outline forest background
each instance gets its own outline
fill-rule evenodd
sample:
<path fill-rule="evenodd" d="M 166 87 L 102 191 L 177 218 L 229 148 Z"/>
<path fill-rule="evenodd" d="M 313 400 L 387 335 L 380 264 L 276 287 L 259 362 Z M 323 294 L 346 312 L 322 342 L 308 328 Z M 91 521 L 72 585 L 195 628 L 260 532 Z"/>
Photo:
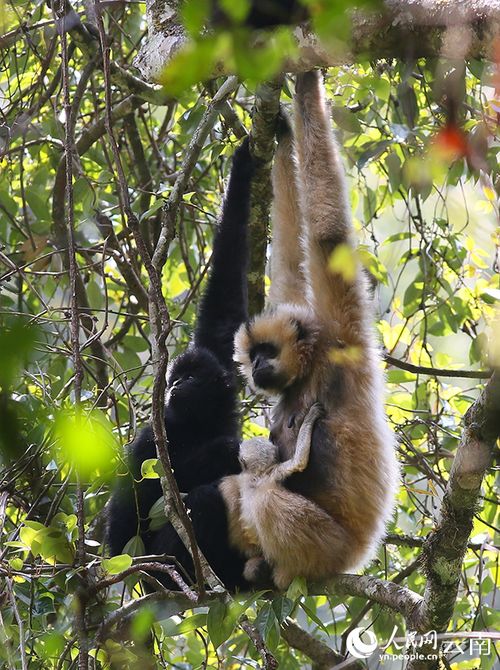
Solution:
<path fill-rule="evenodd" d="M 113 477 L 124 470 L 122 449 L 151 417 L 160 421 L 165 364 L 188 344 L 210 260 L 211 244 L 232 154 L 242 137 L 252 130 L 252 150 L 264 160 L 253 188 L 251 230 L 250 307 L 260 310 L 268 283 L 265 260 L 272 247 L 268 219 L 271 196 L 269 173 L 279 96 L 285 108 L 292 102 L 293 76 L 279 77 L 285 56 L 290 64 L 298 57 L 289 28 L 257 38 L 242 26 L 247 8 L 243 1 L 224 3 L 231 26 L 201 34 L 208 13 L 204 2 L 160 3 L 166 25 L 154 23 L 159 3 L 147 2 L 148 37 L 145 4 L 131 0 L 56 2 L 1 0 L 0 15 L 0 666 L 9 668 L 208 667 L 378 667 L 382 654 L 395 654 L 386 667 L 405 667 L 404 653 L 423 652 L 423 659 L 409 659 L 409 669 L 438 667 L 431 632 L 453 631 L 440 663 L 453 668 L 492 668 L 499 659 L 494 638 L 498 628 L 498 500 L 492 456 L 498 456 L 500 385 L 496 369 L 500 364 L 500 257 L 498 139 L 500 111 L 500 44 L 495 3 L 478 2 L 478 14 L 471 16 L 449 1 L 446 16 L 422 27 L 422 18 L 376 23 L 388 10 L 380 2 L 310 2 L 314 32 L 322 37 L 328 56 L 313 49 L 312 63 L 327 65 L 326 86 L 334 125 L 345 162 L 360 258 L 373 280 L 378 336 L 385 355 L 388 417 L 397 436 L 402 478 L 393 524 L 375 562 L 360 576 L 344 576 L 325 586 L 295 581 L 286 594 L 233 597 L 221 590 L 186 588 L 182 595 L 163 592 L 145 595 L 139 580 L 149 561 L 136 538 L 122 557 L 103 558 L 103 513 Z M 243 398 L 245 436 L 268 433 L 269 405 L 247 392 Z M 190 35 L 188 47 L 159 67 L 154 57 L 163 29 L 171 35 Z M 370 632 L 361 639 L 377 643 L 365 654 L 355 645 L 358 628 Z M 165 512 L 162 500 L 151 510 L 152 523 L 161 523 Z M 142 473 L 157 478 L 162 465 L 154 459 Z M 364 37 L 351 28 L 348 10 L 362 4 L 354 20 Z"/>

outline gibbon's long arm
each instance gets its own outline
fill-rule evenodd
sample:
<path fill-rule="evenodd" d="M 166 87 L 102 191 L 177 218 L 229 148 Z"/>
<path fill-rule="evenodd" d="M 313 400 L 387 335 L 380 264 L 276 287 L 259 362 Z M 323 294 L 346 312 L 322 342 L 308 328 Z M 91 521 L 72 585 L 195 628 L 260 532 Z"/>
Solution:
<path fill-rule="evenodd" d="M 354 250 L 352 225 L 343 166 L 333 137 L 319 72 L 308 72 L 297 75 L 295 102 L 295 129 L 299 159 L 299 176 L 301 184 L 303 216 L 308 228 L 306 243 L 313 307 L 319 319 L 325 320 L 332 335 L 339 338 L 347 346 L 364 346 L 367 340 L 364 325 L 366 321 L 366 287 L 360 285 L 361 273 L 357 269 L 355 278 L 349 277 L 349 267 L 355 261 L 354 257 L 345 261 L 345 272 L 333 272 L 328 265 L 333 251 L 342 243 Z"/>
<path fill-rule="evenodd" d="M 306 468 L 308 464 L 314 426 L 317 420 L 323 413 L 323 409 L 320 403 L 316 403 L 311 406 L 303 421 L 298 434 L 295 450 L 294 457 L 276 466 L 273 474 L 275 481 L 282 481 L 291 475 L 297 472 L 303 472 Z"/>
<path fill-rule="evenodd" d="M 271 283 L 269 294 L 269 304 L 274 305 L 285 303 L 304 304 L 306 299 L 306 284 L 303 271 L 303 250 L 301 244 L 301 219 L 299 198 L 296 179 L 297 178 L 293 153 L 293 137 L 289 120 L 282 112 L 278 134 L 278 146 L 276 150 L 272 172 L 273 192 L 272 226 Z"/>
<path fill-rule="evenodd" d="M 236 330 L 247 318 L 247 228 L 250 206 L 250 189 L 254 166 L 254 161 L 249 152 L 248 137 L 234 154 L 231 174 L 222 212 L 221 220 L 214 238 L 212 260 L 212 270 L 200 306 L 194 338 L 195 346 L 208 348 L 228 371 L 233 369 L 233 343 Z"/>

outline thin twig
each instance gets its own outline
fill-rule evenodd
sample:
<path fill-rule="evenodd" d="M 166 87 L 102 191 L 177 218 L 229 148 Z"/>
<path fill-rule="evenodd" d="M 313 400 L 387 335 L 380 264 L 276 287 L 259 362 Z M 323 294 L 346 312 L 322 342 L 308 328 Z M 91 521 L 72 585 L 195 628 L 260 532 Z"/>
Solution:
<path fill-rule="evenodd" d="M 71 343 L 74 372 L 73 387 L 77 411 L 80 403 L 83 377 L 83 364 L 81 355 L 79 338 L 80 322 L 77 288 L 78 276 L 74 224 L 73 180 L 74 126 L 70 96 L 68 49 L 66 31 L 64 25 L 66 16 L 64 0 L 60 0 L 58 16 L 63 26 L 60 33 L 62 58 L 63 104 L 65 115 L 65 135 L 64 139 L 65 157 L 66 226 L 70 282 L 71 338 Z M 89 662 L 86 611 L 85 577 L 83 573 L 83 589 L 79 595 L 76 610 L 76 627 L 79 644 L 78 666 L 80 670 L 87 670 Z M 78 563 L 83 569 L 86 563 L 85 548 L 85 532 L 84 499 L 83 487 L 77 474 L 77 489 L 76 493 L 77 505 L 77 525 L 78 529 L 77 552 Z"/>
<path fill-rule="evenodd" d="M 455 370 L 421 366 L 402 361 L 388 354 L 384 354 L 383 359 L 390 365 L 417 374 L 421 374 L 440 377 L 461 378 L 484 379 L 491 378 L 492 370 Z"/>
<path fill-rule="evenodd" d="M 28 667 L 26 653 L 24 638 L 24 627 L 17 605 L 14 592 L 12 586 L 12 580 L 8 579 L 6 581 L 7 589 L 16 621 L 18 626 L 19 640 L 19 645 L 21 656 L 21 664 L 22 670 L 27 670 Z"/>

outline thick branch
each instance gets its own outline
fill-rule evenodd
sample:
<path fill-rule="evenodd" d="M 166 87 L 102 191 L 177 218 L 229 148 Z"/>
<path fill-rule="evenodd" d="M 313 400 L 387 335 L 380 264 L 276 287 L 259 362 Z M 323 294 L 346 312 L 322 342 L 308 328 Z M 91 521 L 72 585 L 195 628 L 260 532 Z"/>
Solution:
<path fill-rule="evenodd" d="M 352 24 L 350 41 L 344 50 L 329 51 L 305 25 L 296 30 L 296 36 L 301 48 L 301 59 L 299 63 L 289 63 L 287 67 L 292 71 L 297 69 L 302 70 L 315 66 L 327 67 L 355 62 L 368 57 L 372 59 L 397 57 L 403 59 L 438 55 L 442 53 L 443 39 L 448 26 L 464 26 L 470 43 L 468 55 L 475 58 L 492 58 L 495 39 L 500 33 L 500 9 L 497 0 L 448 0 L 442 3 L 431 0 L 386 0 L 386 10 L 382 13 L 370 13 L 359 10 L 351 13 Z M 146 0 L 149 39 L 142 47 L 135 64 L 147 80 L 158 81 L 162 72 L 173 56 L 187 40 L 177 14 L 179 0 Z"/>
<path fill-rule="evenodd" d="M 416 617 L 422 604 L 422 597 L 408 588 L 395 583 L 368 576 L 343 574 L 335 578 L 332 583 L 332 593 L 339 595 L 343 594 L 367 598 L 402 615 L 405 619 L 409 629 L 414 629 L 416 624 Z"/>
<path fill-rule="evenodd" d="M 500 373 L 495 372 L 482 393 L 465 415 L 463 435 L 455 457 L 440 512 L 440 517 L 435 530 L 426 539 L 423 549 L 424 563 L 428 578 L 423 601 L 418 618 L 417 630 L 422 632 L 429 630 L 445 631 L 452 617 L 459 586 L 461 570 L 480 496 L 482 482 L 491 461 L 492 453 L 500 433 Z M 412 670 L 420 670 L 437 667 L 437 661 L 416 661 L 408 667 Z"/>

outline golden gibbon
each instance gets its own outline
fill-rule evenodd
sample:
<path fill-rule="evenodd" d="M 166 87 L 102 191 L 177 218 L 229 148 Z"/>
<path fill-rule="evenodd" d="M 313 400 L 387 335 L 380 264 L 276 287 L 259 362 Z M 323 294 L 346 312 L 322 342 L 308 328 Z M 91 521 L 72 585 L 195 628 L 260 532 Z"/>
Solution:
<path fill-rule="evenodd" d="M 281 462 L 293 459 L 300 427 L 310 406 L 319 401 L 325 414 L 314 426 L 307 468 L 286 477 L 283 484 L 289 492 L 306 497 L 327 514 L 331 522 L 326 533 L 324 523 L 314 528 L 315 518 L 305 504 L 303 516 L 296 517 L 293 532 L 281 547 L 288 560 L 286 573 L 276 575 L 280 586 L 304 570 L 309 578 L 324 578 L 363 566 L 372 557 L 384 535 L 386 524 L 391 516 L 399 477 L 394 437 L 387 424 L 384 409 L 384 383 L 380 354 L 372 327 L 372 300 L 367 278 L 357 260 L 343 166 L 332 134 L 320 73 L 310 72 L 296 76 L 294 142 L 290 130 L 280 138 L 273 168 L 274 201 L 270 307 L 240 328 L 235 338 L 235 358 L 251 386 L 277 398 L 272 420 L 271 440 L 277 447 Z M 307 528 L 308 533 L 316 531 L 315 548 L 318 555 L 310 558 L 310 571 L 294 556 L 295 538 Z M 270 506 L 261 509 L 253 507 L 254 525 L 259 525 L 261 547 L 277 532 L 269 524 L 278 523 Z M 230 542 L 237 547 L 242 541 L 237 509 L 227 493 L 224 497 L 229 513 Z M 250 509 L 244 523 L 249 524 Z"/>
<path fill-rule="evenodd" d="M 314 580 L 331 575 L 331 565 L 335 560 L 337 525 L 329 514 L 312 501 L 283 487 L 283 482 L 293 474 L 305 470 L 308 463 L 313 429 L 315 422 L 322 413 L 321 406 L 316 403 L 309 410 L 300 428 L 293 457 L 283 463 L 279 461 L 278 448 L 268 439 L 259 437 L 244 441 L 240 448 L 241 474 L 225 477 L 221 484 L 221 490 L 224 498 L 239 502 L 233 518 L 237 522 L 234 529 L 239 535 L 238 548 L 243 551 L 249 559 L 245 565 L 244 576 L 251 583 L 261 576 L 261 559 L 265 559 L 272 572 L 272 581 L 278 589 L 285 589 L 297 574 Z"/>

